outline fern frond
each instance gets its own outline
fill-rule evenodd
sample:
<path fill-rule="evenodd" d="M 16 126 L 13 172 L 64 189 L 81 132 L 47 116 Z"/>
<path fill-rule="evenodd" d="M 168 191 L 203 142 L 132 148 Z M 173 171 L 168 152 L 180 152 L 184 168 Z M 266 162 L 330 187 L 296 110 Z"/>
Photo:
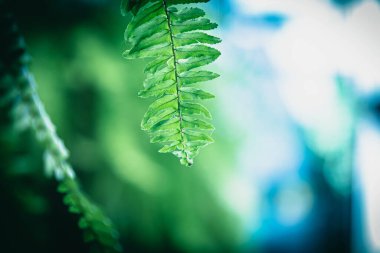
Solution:
<path fill-rule="evenodd" d="M 118 235 L 111 222 L 95 205 L 90 202 L 87 198 L 79 189 L 75 174 L 71 166 L 68 161 L 69 153 L 64 144 L 57 134 L 54 126 L 50 118 L 45 110 L 36 90 L 36 83 L 28 67 L 30 62 L 30 58 L 26 51 L 24 42 L 11 16 L 4 11 L 3 7 L 0 3 L 0 33 L 3 43 L 0 49 L 0 89 L 2 92 L 0 95 L 0 104 L 10 104 L 16 129 L 20 131 L 28 129 L 35 133 L 36 139 L 40 142 L 44 149 L 44 159 L 45 171 L 49 174 L 54 174 L 55 178 L 59 182 L 58 191 L 65 194 L 64 202 L 68 207 L 69 211 L 80 216 L 78 224 L 80 228 L 84 230 L 85 241 L 91 241 L 95 243 L 102 252 L 120 252 L 120 246 L 118 239 Z"/>
<path fill-rule="evenodd" d="M 197 87 L 199 83 L 217 78 L 219 75 L 210 71 L 197 69 L 216 60 L 221 53 L 209 45 L 219 43 L 221 40 L 204 32 L 216 28 L 217 24 L 204 17 L 206 13 L 198 7 L 176 6 L 180 4 L 186 4 L 208 2 L 208 0 L 131 0 L 122 2 L 122 9 L 124 13 L 131 12 L 133 16 L 125 32 L 125 39 L 131 44 L 131 48 L 123 53 L 126 59 L 147 58 L 153 59 L 145 66 L 146 78 L 144 82 L 144 89 L 138 93 L 141 98 L 154 97 L 158 99 L 150 105 L 141 123 L 142 129 L 149 132 L 152 143 L 159 143 L 164 146 L 158 151 L 165 153 L 169 152 L 179 157 L 182 164 L 189 166 L 193 164 L 193 158 L 198 154 L 199 149 L 213 142 L 211 135 L 214 128 L 208 121 L 211 117 L 210 112 L 197 101 L 213 98 L 213 95 Z"/>
<path fill-rule="evenodd" d="M 64 194 L 64 202 L 69 208 L 69 212 L 79 215 L 78 225 L 84 232 L 84 242 L 96 242 L 100 246 L 101 252 L 109 253 L 121 251 L 118 241 L 118 234 L 111 222 L 107 217 L 105 217 L 101 210 L 91 202 L 89 200 L 81 191 L 76 180 L 66 176 L 60 183 L 58 187 L 58 191 Z"/>

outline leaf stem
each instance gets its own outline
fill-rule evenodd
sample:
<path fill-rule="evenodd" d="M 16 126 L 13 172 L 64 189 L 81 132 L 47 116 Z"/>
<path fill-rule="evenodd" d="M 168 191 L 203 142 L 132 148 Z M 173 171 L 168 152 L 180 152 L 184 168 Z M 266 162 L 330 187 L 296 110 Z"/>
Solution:
<path fill-rule="evenodd" d="M 177 99 L 178 109 L 179 123 L 181 139 L 181 144 L 183 145 L 182 150 L 181 150 L 186 157 L 185 158 L 185 164 L 189 166 L 193 164 L 188 154 L 185 150 L 184 144 L 184 140 L 183 127 L 182 123 L 183 121 L 181 107 L 180 98 L 180 94 L 178 74 L 178 70 L 177 65 L 178 63 L 176 57 L 176 50 L 174 42 L 173 32 L 170 14 L 168 10 L 167 0 L 162 0 L 163 2 L 164 9 L 166 16 L 168 25 L 170 40 L 171 48 L 173 56 L 173 61 L 175 78 L 176 86 Z"/>

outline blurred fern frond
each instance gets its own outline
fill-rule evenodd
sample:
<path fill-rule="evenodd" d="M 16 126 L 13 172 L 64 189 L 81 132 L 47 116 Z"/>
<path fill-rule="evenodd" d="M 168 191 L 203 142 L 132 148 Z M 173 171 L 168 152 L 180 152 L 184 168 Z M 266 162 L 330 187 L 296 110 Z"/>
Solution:
<path fill-rule="evenodd" d="M 211 117 L 210 112 L 197 101 L 211 98 L 215 96 L 198 88 L 198 83 L 216 79 L 219 75 L 210 71 L 197 69 L 214 61 L 220 56 L 220 51 L 208 45 L 218 43 L 222 40 L 203 32 L 217 28 L 217 24 L 204 17 L 206 13 L 198 7 L 176 6 L 180 4 L 188 4 L 205 2 L 209 0 L 124 0 L 121 5 L 122 13 L 132 12 L 133 17 L 125 32 L 125 39 L 131 44 L 131 48 L 123 53 L 126 59 L 145 58 L 152 58 L 145 68 L 146 78 L 144 82 L 144 89 L 139 92 L 139 96 L 144 98 L 155 97 L 156 99 L 149 107 L 143 118 L 141 125 L 142 129 L 149 132 L 152 143 L 159 143 L 164 146 L 158 151 L 165 153 L 169 152 L 179 157 L 182 164 L 189 166 L 193 164 L 193 158 L 199 153 L 199 149 L 213 142 L 211 135 L 214 129 L 213 125 L 208 122 Z"/>
<path fill-rule="evenodd" d="M 70 154 L 57 134 L 55 128 L 40 99 L 36 90 L 36 83 L 28 67 L 30 62 L 30 58 L 26 50 L 25 44 L 12 17 L 0 2 L 0 36 L 2 43 L 0 50 L 0 105 L 11 110 L 3 113 L 11 113 L 14 120 L 14 126 L 20 133 L 24 130 L 31 130 L 35 135 L 37 140 L 42 146 L 44 150 L 44 158 L 45 170 L 48 175 L 53 175 L 59 184 L 58 191 L 64 194 L 64 202 L 68 207 L 69 211 L 79 215 L 79 220 L 78 225 L 84 232 L 84 241 L 93 242 L 98 252 L 110 253 L 120 251 L 120 245 L 118 241 L 118 234 L 111 222 L 80 190 L 76 178 L 75 174 L 68 160 Z"/>

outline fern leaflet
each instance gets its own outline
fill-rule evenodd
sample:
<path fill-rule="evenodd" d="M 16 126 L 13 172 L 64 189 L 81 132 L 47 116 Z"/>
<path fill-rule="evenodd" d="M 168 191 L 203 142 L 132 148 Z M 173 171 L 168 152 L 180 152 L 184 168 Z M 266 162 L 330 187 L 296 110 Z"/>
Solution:
<path fill-rule="evenodd" d="M 144 82 L 144 89 L 139 92 L 140 98 L 153 97 L 158 98 L 149 107 L 143 118 L 141 125 L 143 130 L 148 131 L 151 138 L 151 143 L 159 143 L 164 146 L 158 151 L 165 153 L 169 152 L 179 157 L 182 164 L 189 166 L 193 164 L 193 158 L 199 153 L 199 149 L 213 142 L 211 137 L 214 127 L 207 121 L 212 118 L 210 112 L 197 101 L 213 98 L 213 95 L 197 87 L 198 83 L 216 79 L 219 75 L 210 71 L 197 69 L 206 65 L 219 58 L 220 52 L 209 45 L 219 43 L 221 40 L 204 32 L 216 28 L 217 24 L 204 17 L 206 13 L 198 7 L 176 6 L 180 4 L 186 4 L 208 2 L 208 0 L 128 0 L 122 2 L 122 13 L 132 12 L 133 17 L 125 32 L 125 39 L 131 44 L 131 48 L 123 53 L 126 59 L 145 58 L 153 58 L 145 67 L 146 78 Z"/>
<path fill-rule="evenodd" d="M 37 140 L 41 143 L 44 149 L 44 159 L 45 169 L 48 174 L 54 174 L 55 178 L 58 182 L 58 191 L 64 194 L 64 202 L 68 207 L 70 212 L 79 215 L 79 220 L 78 225 L 84 232 L 84 237 L 85 241 L 94 243 L 100 251 L 105 253 L 120 252 L 121 250 L 118 240 L 118 234 L 111 222 L 80 190 L 76 178 L 74 171 L 68 161 L 69 154 L 61 139 L 57 135 L 55 128 L 40 99 L 36 90 L 36 83 L 28 67 L 30 62 L 30 58 L 26 51 L 24 42 L 11 15 L 7 14 L 0 1 L 0 33 L 3 43 L 0 49 L 0 106 L 4 108 L 6 104 L 11 108 L 16 129 L 20 131 L 25 130 L 30 130 L 34 132 Z"/>

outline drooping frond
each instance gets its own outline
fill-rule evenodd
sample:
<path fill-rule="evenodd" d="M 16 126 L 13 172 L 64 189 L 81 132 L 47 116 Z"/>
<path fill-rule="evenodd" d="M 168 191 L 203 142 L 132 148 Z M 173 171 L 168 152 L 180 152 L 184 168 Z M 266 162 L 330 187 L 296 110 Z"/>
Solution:
<path fill-rule="evenodd" d="M 179 157 L 182 164 L 190 166 L 201 148 L 212 142 L 211 134 L 214 128 L 208 121 L 211 117 L 210 112 L 197 101 L 215 97 L 198 87 L 198 83 L 216 79 L 219 75 L 210 71 L 197 69 L 206 65 L 219 58 L 220 52 L 209 45 L 221 42 L 219 38 L 209 35 L 205 31 L 216 28 L 217 24 L 204 17 L 205 13 L 202 9 L 181 4 L 188 4 L 205 2 L 209 0 L 124 0 L 121 5 L 124 13 L 131 12 L 133 16 L 125 32 L 125 37 L 132 47 L 123 54 L 127 59 L 144 58 L 152 59 L 145 67 L 146 78 L 144 82 L 144 89 L 139 92 L 139 97 L 155 97 L 156 99 L 149 107 L 141 123 L 142 129 L 149 132 L 152 143 L 160 143 L 164 145 L 159 152 L 170 152 Z"/>
<path fill-rule="evenodd" d="M 53 174 L 59 185 L 58 191 L 64 194 L 64 202 L 68 207 L 69 211 L 78 215 L 79 219 L 78 225 L 84 232 L 84 237 L 86 241 L 92 242 L 97 246 L 98 252 L 110 253 L 120 251 L 120 245 L 118 242 L 118 235 L 110 221 L 80 190 L 77 182 L 75 174 L 68 160 L 69 154 L 62 141 L 57 134 L 55 128 L 40 99 L 36 90 L 36 83 L 28 67 L 30 60 L 25 48 L 25 44 L 11 16 L 5 12 L 0 2 L 0 33 L 2 40 L 0 51 L 0 109 L 7 108 L 12 111 L 2 112 L 4 113 L 13 113 L 15 127 L 18 131 L 25 130 L 31 130 L 35 135 L 37 140 L 42 146 L 44 150 L 44 159 L 45 169 L 49 174 Z"/>

